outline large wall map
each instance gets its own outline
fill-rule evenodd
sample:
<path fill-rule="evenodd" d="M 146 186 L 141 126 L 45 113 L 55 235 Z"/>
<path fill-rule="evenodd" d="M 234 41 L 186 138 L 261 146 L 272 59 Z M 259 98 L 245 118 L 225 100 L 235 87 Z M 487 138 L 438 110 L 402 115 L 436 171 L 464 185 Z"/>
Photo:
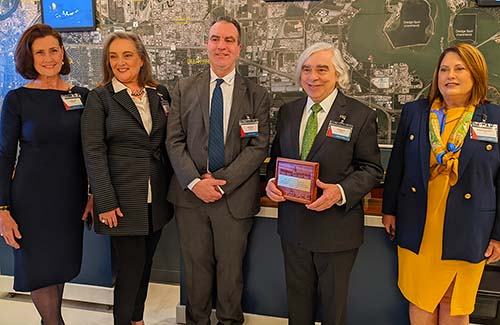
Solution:
<path fill-rule="evenodd" d="M 283 2 L 268 2 L 254 0 L 96 0 L 99 31 L 63 34 L 66 47 L 73 61 L 70 81 L 93 89 L 101 76 L 100 65 L 102 42 L 111 31 L 128 30 L 141 34 L 151 56 L 156 77 L 171 89 L 178 78 L 191 75 L 208 67 L 204 46 L 208 25 L 213 18 L 225 14 L 236 17 L 243 26 L 243 48 L 238 71 L 265 86 L 273 93 L 274 103 L 273 113 L 284 103 L 303 95 L 293 80 L 293 69 L 298 56 L 305 47 L 317 41 L 337 43 L 351 68 L 352 85 L 347 93 L 377 110 L 379 117 L 379 142 L 391 144 L 402 104 L 426 94 L 437 58 L 443 49 L 458 41 L 472 43 L 482 51 L 489 63 L 489 99 L 500 104 L 500 8 L 478 8 L 473 0 L 338 0 Z M 9 90 L 27 83 L 15 73 L 13 62 L 13 49 L 22 31 L 32 24 L 40 21 L 40 2 L 31 0 L 0 0 L 0 101 Z"/>

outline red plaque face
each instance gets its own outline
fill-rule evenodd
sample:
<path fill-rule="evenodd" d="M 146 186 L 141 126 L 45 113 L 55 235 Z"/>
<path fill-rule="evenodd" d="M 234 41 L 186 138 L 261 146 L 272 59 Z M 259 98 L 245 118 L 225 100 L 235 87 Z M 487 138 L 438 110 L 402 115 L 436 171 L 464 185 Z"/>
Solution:
<path fill-rule="evenodd" d="M 317 189 L 316 185 L 316 181 L 318 177 L 319 169 L 319 163 L 306 161 L 283 158 L 278 157 L 276 164 L 276 178 L 275 182 L 279 189 L 283 192 L 283 196 L 288 200 L 308 204 L 316 200 Z"/>

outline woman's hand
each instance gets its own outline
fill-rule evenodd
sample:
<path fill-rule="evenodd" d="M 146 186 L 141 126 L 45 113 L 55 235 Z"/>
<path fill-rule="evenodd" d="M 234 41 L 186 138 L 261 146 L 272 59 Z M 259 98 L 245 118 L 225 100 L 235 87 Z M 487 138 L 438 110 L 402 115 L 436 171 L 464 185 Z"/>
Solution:
<path fill-rule="evenodd" d="M 391 240 L 393 240 L 395 236 L 396 222 L 396 217 L 393 215 L 383 214 L 382 218 L 382 222 L 385 228 L 387 233 L 388 233 Z"/>
<path fill-rule="evenodd" d="M 500 241 L 495 240 L 491 239 L 484 255 L 487 259 L 487 264 L 490 264 L 496 262 L 500 260 Z"/>
<path fill-rule="evenodd" d="M 84 212 L 82 218 L 83 221 L 86 221 L 88 217 L 89 213 L 93 219 L 94 216 L 93 211 L 93 204 L 94 206 L 93 198 L 93 194 L 91 194 L 88 199 Z"/>
<path fill-rule="evenodd" d="M 19 243 L 16 242 L 16 238 L 21 239 L 22 237 L 17 224 L 11 216 L 9 211 L 5 210 L 6 211 L 0 211 L 0 235 L 3 237 L 6 244 L 18 250 L 20 247 Z"/>
<path fill-rule="evenodd" d="M 266 194 L 272 201 L 277 202 L 283 202 L 286 200 L 283 196 L 282 193 L 276 185 L 274 179 L 270 179 L 272 180 L 269 180 L 266 186 Z"/>
<path fill-rule="evenodd" d="M 111 228 L 119 226 L 118 225 L 118 220 L 117 216 L 122 217 L 123 217 L 123 213 L 121 212 L 120 208 L 116 208 L 116 209 L 106 212 L 102 213 L 99 214 L 99 218 L 100 222 L 105 224 L 109 227 Z"/>

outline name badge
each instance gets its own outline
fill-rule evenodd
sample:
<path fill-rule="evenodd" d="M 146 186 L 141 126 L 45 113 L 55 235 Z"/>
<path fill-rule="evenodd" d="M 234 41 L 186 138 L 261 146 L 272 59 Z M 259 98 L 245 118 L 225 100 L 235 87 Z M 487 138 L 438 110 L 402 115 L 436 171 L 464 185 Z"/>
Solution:
<path fill-rule="evenodd" d="M 167 101 L 163 99 L 161 99 L 160 102 L 161 105 L 163 110 L 166 117 L 168 117 L 169 111 L 169 105 L 168 101 Z"/>
<path fill-rule="evenodd" d="M 247 119 L 242 119 L 239 121 L 240 129 L 240 137 L 243 138 L 254 137 L 258 137 L 259 135 L 259 129 L 258 127 L 259 123 L 258 119 L 257 119 L 245 118 Z"/>
<path fill-rule="evenodd" d="M 490 123 L 473 121 L 471 124 L 471 128 L 470 135 L 471 139 L 481 141 L 485 141 L 489 142 L 498 143 L 498 125 Z"/>
<path fill-rule="evenodd" d="M 159 92 L 157 93 L 160 98 L 160 104 L 166 117 L 168 117 L 169 111 L 170 106 L 169 105 L 168 101 L 164 98 L 162 93 Z"/>
<path fill-rule="evenodd" d="M 84 106 L 82 100 L 81 95 L 77 93 L 70 93 L 68 94 L 63 94 L 60 96 L 63 102 L 66 111 L 79 110 L 84 108 Z"/>
<path fill-rule="evenodd" d="M 337 139 L 345 141 L 350 141 L 353 128 L 353 125 L 342 122 L 330 121 L 329 126 L 327 131 L 327 135 L 328 137 Z"/>

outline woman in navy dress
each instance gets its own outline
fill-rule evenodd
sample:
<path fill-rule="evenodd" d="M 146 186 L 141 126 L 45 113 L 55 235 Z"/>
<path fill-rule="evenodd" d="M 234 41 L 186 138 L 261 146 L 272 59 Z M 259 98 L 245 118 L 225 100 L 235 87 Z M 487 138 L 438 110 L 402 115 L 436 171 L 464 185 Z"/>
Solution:
<path fill-rule="evenodd" d="M 23 87 L 10 91 L 3 102 L 0 121 L 0 233 L 6 243 L 14 248 L 15 265 L 14 287 L 16 291 L 31 292 L 32 299 L 45 324 L 64 324 L 61 312 L 61 306 L 64 284 L 79 274 L 82 256 L 83 220 L 91 210 L 92 200 L 87 201 L 87 182 L 80 137 L 80 117 L 88 89 L 74 86 L 60 78 L 70 72 L 69 60 L 65 52 L 60 34 L 48 25 L 38 24 L 25 31 L 18 43 L 15 53 L 16 69 L 25 79 L 33 80 Z"/>

